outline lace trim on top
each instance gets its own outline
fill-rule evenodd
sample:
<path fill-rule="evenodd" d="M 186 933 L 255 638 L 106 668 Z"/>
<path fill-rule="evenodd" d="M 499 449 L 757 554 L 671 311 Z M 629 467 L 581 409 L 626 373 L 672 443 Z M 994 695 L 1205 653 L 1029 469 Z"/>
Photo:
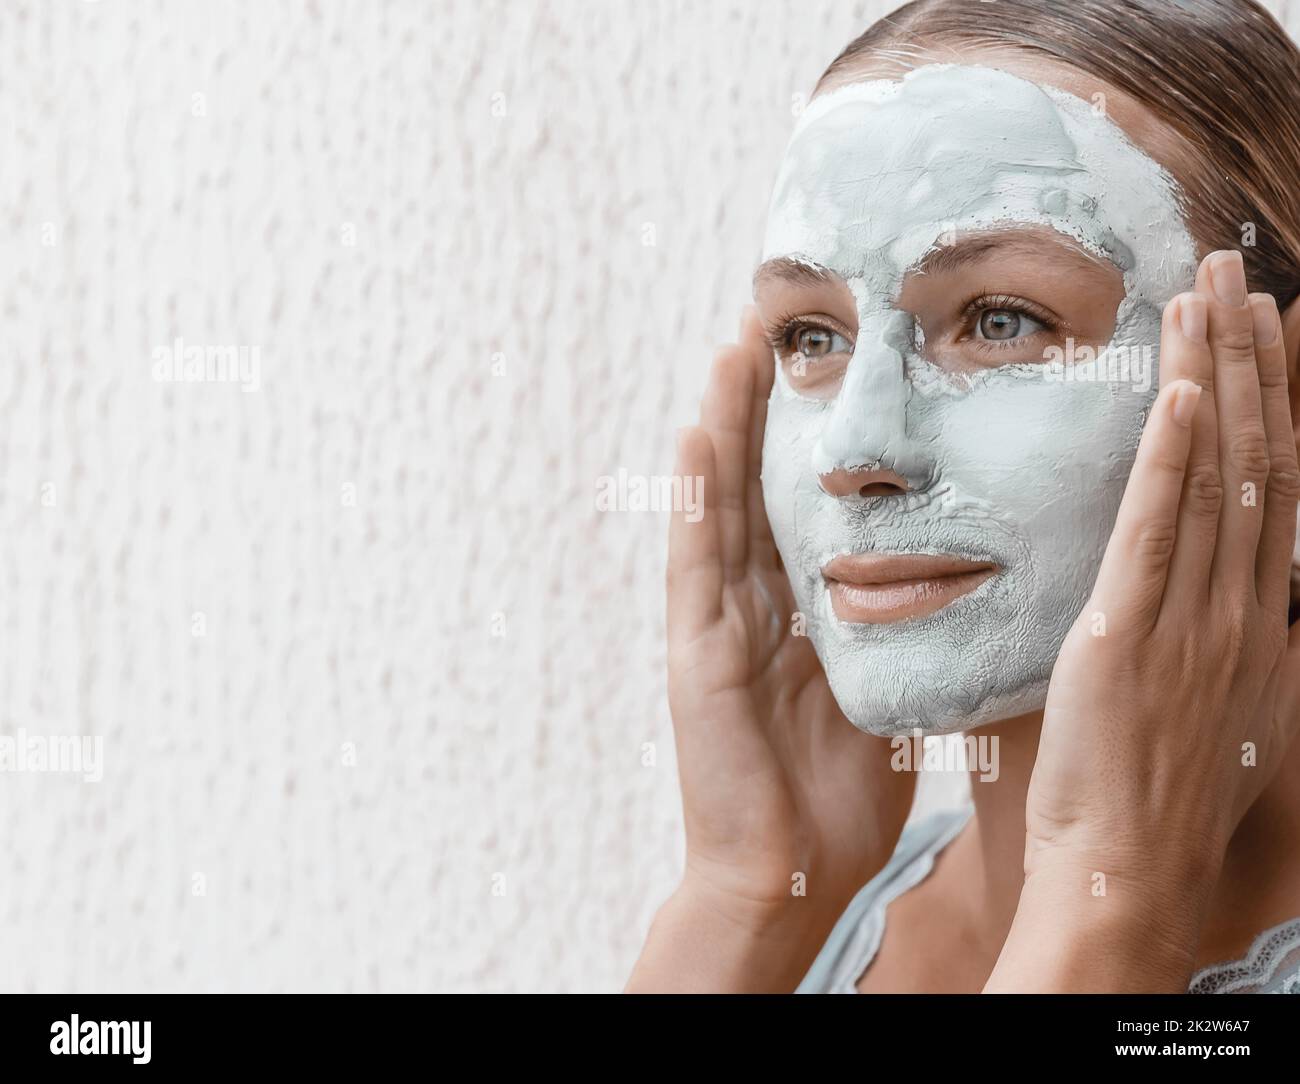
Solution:
<path fill-rule="evenodd" d="M 1276 976 L 1290 974 L 1282 981 L 1279 989 L 1271 992 L 1300 994 L 1300 917 L 1261 932 L 1255 939 L 1246 955 L 1240 959 L 1206 966 L 1194 974 L 1189 985 L 1189 994 L 1250 993 L 1259 991 L 1274 981 Z"/>

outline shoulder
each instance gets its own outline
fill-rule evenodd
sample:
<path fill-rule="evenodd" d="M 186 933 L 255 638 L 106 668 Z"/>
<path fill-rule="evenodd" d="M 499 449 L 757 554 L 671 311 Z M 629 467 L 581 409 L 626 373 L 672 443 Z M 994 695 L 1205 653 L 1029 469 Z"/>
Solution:
<path fill-rule="evenodd" d="M 884 911 L 890 900 L 922 880 L 932 867 L 934 855 L 953 838 L 970 817 L 973 807 L 968 802 L 959 807 L 937 811 L 911 822 L 904 828 L 892 856 L 880 872 L 860 889 L 838 920 L 796 992 L 807 993 L 852 992 L 857 978 L 875 953 L 883 930 Z"/>

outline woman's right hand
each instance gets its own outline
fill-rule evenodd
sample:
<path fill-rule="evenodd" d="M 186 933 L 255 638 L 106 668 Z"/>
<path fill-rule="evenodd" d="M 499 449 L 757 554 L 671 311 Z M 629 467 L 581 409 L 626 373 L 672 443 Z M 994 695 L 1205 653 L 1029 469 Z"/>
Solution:
<path fill-rule="evenodd" d="M 687 849 L 683 883 L 661 910 L 627 989 L 793 989 L 852 896 L 890 858 L 910 809 L 916 776 L 891 770 L 890 742 L 858 731 L 841 712 L 795 610 L 793 596 L 767 521 L 760 477 L 766 406 L 774 375 L 773 356 L 753 307 L 742 316 L 740 342 L 717 350 L 697 427 L 681 431 L 676 474 L 703 487 L 702 515 L 675 509 L 670 532 L 667 580 L 668 686 L 682 792 Z"/>

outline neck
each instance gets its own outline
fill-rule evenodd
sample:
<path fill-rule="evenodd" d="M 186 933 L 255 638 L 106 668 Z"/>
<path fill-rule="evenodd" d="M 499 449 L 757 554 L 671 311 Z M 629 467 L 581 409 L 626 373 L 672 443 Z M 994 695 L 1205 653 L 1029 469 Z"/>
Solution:
<path fill-rule="evenodd" d="M 997 765 L 996 779 L 973 767 L 970 773 L 970 791 L 975 811 L 965 851 L 959 855 L 972 878 L 971 900 L 984 916 L 992 917 L 994 931 L 1003 937 L 1009 929 L 1022 891 L 1025 838 L 1025 805 L 1031 773 L 1035 762 L 1042 722 L 1042 712 L 985 725 L 966 733 L 987 746 L 981 758 Z"/>

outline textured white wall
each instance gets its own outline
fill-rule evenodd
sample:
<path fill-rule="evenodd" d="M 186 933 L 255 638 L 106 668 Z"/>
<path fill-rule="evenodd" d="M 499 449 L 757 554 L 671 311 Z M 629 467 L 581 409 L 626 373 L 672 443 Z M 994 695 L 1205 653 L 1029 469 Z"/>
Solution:
<path fill-rule="evenodd" d="M 284 3 L 61 3 L 0 5 L 0 516 L 0 733 L 103 735 L 106 773 L 98 785 L 50 774 L 1 774 L 3 990 L 617 990 L 681 861 L 680 812 L 664 688 L 662 515 L 594 511 L 595 480 L 602 474 L 668 472 L 675 427 L 692 421 L 713 341 L 731 337 L 758 250 L 767 192 L 796 100 L 843 44 L 892 4 L 819 2 Z M 155 382 L 153 351 L 181 336 L 188 344 L 257 346 L 260 387 Z M 642 743 L 657 743 L 658 767 L 642 767 Z"/>

